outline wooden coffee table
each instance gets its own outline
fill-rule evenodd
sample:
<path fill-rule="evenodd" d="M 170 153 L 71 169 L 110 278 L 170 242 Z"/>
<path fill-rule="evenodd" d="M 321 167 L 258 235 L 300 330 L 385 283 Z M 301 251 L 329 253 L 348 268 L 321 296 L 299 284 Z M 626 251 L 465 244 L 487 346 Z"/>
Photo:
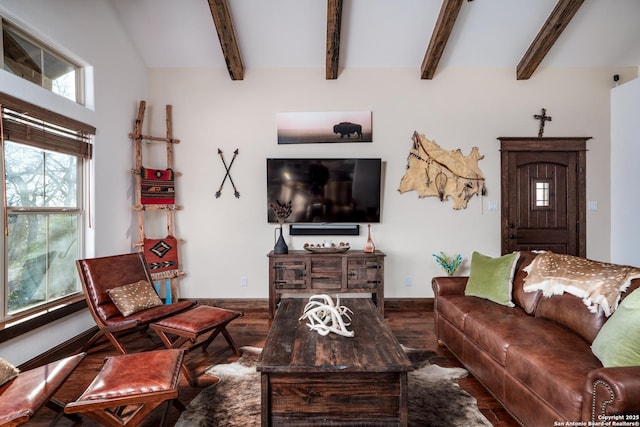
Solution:
<path fill-rule="evenodd" d="M 407 374 L 412 368 L 409 360 L 371 299 L 341 299 L 341 304 L 353 310 L 352 325 L 347 329 L 355 331 L 355 337 L 350 338 L 332 334 L 322 336 L 308 328 L 306 321 L 298 321 L 308 300 L 304 298 L 289 298 L 281 301 L 256 369 L 261 372 L 262 426 L 299 425 L 372 425 L 407 426 Z"/>

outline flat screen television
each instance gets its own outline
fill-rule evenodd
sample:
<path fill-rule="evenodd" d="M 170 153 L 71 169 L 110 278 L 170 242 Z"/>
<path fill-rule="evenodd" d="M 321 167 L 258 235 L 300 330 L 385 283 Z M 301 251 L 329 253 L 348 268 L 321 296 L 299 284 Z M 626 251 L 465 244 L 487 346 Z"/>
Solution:
<path fill-rule="evenodd" d="M 270 206 L 277 201 L 284 203 L 291 201 L 292 211 L 286 222 L 291 223 L 380 223 L 381 201 L 381 158 L 338 158 L 334 159 L 290 158 L 267 158 L 267 202 L 268 222 L 273 223 L 277 222 L 275 215 Z"/>

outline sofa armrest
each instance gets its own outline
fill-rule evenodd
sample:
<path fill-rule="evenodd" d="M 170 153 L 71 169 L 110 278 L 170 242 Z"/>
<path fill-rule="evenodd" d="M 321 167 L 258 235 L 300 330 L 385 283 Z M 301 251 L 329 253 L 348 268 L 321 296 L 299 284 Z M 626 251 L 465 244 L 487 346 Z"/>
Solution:
<path fill-rule="evenodd" d="M 438 277 L 434 277 L 432 280 L 432 286 L 435 296 L 446 295 L 463 295 L 467 283 L 468 277 L 458 276 L 453 277 L 445 276 Z"/>
<path fill-rule="evenodd" d="M 606 420 L 605 416 L 620 414 L 629 414 L 640 415 L 640 366 L 632 366 L 628 367 L 600 368 L 591 371 L 588 376 L 583 398 L 583 417 L 587 420 L 602 422 Z M 638 421 L 637 417 L 632 421 Z"/>

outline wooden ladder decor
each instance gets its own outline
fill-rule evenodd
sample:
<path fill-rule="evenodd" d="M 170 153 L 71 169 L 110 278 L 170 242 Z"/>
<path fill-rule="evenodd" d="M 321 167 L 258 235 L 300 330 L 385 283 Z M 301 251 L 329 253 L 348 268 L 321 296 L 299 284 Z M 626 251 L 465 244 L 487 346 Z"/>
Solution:
<path fill-rule="evenodd" d="M 166 303 L 177 301 L 179 296 L 177 278 L 184 275 L 184 272 L 178 269 L 177 256 L 178 247 L 177 243 L 182 243 L 182 239 L 175 239 L 175 245 L 166 244 L 166 240 L 174 241 L 175 234 L 174 219 L 174 212 L 183 208 L 175 204 L 175 193 L 172 181 L 166 181 L 166 187 L 161 188 L 166 191 L 156 193 L 158 198 L 154 201 L 155 194 L 152 192 L 143 196 L 143 187 L 147 188 L 142 177 L 151 171 L 144 168 L 142 159 L 143 155 L 142 142 L 153 143 L 164 143 L 166 150 L 166 170 L 156 171 L 159 179 L 164 179 L 170 175 L 172 179 L 182 175 L 173 170 L 173 145 L 180 143 L 178 139 L 173 138 L 172 123 L 172 105 L 166 105 L 166 137 L 160 137 L 144 135 L 142 129 L 146 106 L 146 101 L 140 101 L 134 128 L 134 132 L 128 135 L 134 141 L 135 163 L 135 168 L 130 171 L 135 177 L 135 204 L 131 209 L 136 212 L 138 228 L 138 241 L 132 245 L 141 252 L 145 252 L 145 259 L 147 255 L 145 248 L 145 241 L 151 240 L 146 238 L 145 225 L 146 212 L 166 212 L 167 234 L 167 239 L 158 239 L 156 244 L 150 251 L 160 259 L 171 250 L 175 261 L 175 271 L 166 269 L 173 261 L 151 263 L 147 260 L 155 287 L 158 293 L 162 279 L 166 284 Z M 164 271 L 154 273 L 155 264 Z M 159 186 L 164 185 L 159 180 Z"/>

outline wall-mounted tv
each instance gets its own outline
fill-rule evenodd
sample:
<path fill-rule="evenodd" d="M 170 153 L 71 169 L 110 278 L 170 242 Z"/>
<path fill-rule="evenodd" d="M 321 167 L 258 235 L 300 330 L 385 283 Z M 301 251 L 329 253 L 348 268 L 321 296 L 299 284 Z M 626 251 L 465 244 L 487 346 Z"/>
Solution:
<path fill-rule="evenodd" d="M 287 220 L 288 223 L 380 223 L 381 199 L 381 158 L 338 158 L 334 159 L 288 158 L 267 158 L 267 202 L 268 222 L 276 223 L 276 218 L 270 206 L 277 200 L 283 203 L 292 202 L 292 213 Z"/>

